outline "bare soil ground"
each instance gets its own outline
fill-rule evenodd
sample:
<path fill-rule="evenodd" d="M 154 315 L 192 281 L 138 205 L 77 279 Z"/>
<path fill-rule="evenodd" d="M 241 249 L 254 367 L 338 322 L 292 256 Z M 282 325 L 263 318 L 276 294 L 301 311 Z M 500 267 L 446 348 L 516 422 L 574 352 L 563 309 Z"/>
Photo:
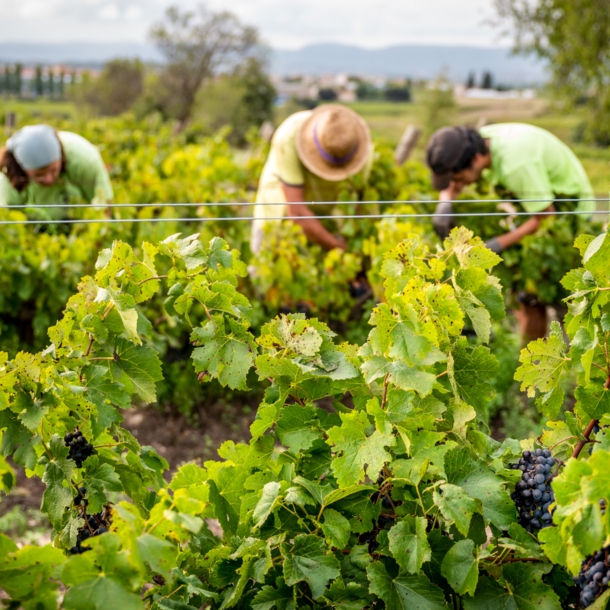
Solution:
<path fill-rule="evenodd" d="M 150 445 L 163 457 L 168 461 L 173 473 L 182 463 L 195 461 L 200 463 L 216 458 L 216 451 L 226 440 L 246 441 L 250 438 L 249 429 L 255 415 L 255 408 L 247 404 L 236 402 L 229 404 L 220 401 L 210 406 L 201 407 L 191 420 L 182 415 L 149 407 L 138 407 L 123 413 L 125 419 L 123 426 L 136 436 L 142 445 Z M 45 486 L 39 478 L 28 479 L 23 469 L 16 468 L 17 484 L 10 494 L 0 501 L 0 516 L 5 514 L 17 506 L 23 509 L 39 509 Z"/>

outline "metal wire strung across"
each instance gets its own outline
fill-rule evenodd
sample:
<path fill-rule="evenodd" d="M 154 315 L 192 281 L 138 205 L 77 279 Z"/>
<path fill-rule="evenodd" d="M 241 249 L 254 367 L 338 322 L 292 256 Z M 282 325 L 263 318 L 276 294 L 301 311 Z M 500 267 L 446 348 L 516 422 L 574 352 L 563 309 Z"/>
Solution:
<path fill-rule="evenodd" d="M 338 214 L 303 216 L 292 216 L 288 215 L 271 217 L 239 216 L 229 217 L 139 218 L 50 219 L 28 219 L 10 220 L 0 219 L 0 225 L 90 224 L 186 222 L 231 222 L 260 220 L 265 221 L 297 220 L 308 219 L 331 220 L 401 219 L 431 218 L 441 216 L 449 216 L 453 218 L 484 217 L 550 216 L 579 215 L 589 216 L 596 215 L 610 215 L 609 210 L 573 210 L 564 211 L 520 212 L 516 211 L 447 213 L 425 212 L 382 214 Z M 23 204 L 2 208 L 6 211 L 18 209 L 26 210 L 56 208 L 64 209 L 97 208 L 106 209 L 134 207 L 138 208 L 223 207 L 280 206 L 303 205 L 297 202 L 259 203 L 254 202 L 212 203 L 162 203 L 106 204 L 102 203 L 84 204 Z M 610 198 L 598 199 L 535 199 L 455 200 L 451 203 L 493 204 L 534 202 L 538 203 L 585 202 L 608 203 Z M 438 204 L 439 200 L 396 200 L 398 201 L 316 202 L 306 202 L 306 205 L 403 205 Z"/>

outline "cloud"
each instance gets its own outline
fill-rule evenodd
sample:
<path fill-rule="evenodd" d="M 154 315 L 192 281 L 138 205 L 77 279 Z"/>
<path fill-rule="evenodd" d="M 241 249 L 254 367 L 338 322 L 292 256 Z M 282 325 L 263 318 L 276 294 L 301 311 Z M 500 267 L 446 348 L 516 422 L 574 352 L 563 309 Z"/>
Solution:
<path fill-rule="evenodd" d="M 107 4 L 100 9 L 97 14 L 100 19 L 114 21 L 118 19 L 120 15 L 119 7 L 115 4 Z"/>
<path fill-rule="evenodd" d="M 309 43 L 335 41 L 367 47 L 379 47 L 403 43 L 419 43 L 489 45 L 497 39 L 497 32 L 482 23 L 493 14 L 493 0 L 469 0 L 463 3 L 452 0 L 427 0 L 423 3 L 412 0 L 309 0 L 231 0 L 206 0 L 212 10 L 232 10 L 245 22 L 257 26 L 263 37 L 274 47 L 297 48 Z M 160 18 L 171 0 L 22 0 L 18 3 L 13 0 L 0 0 L 0 39 L 31 41 L 70 41 L 87 39 L 93 42 L 116 41 L 145 41 L 151 23 Z M 196 6 L 198 0 L 179 0 L 182 9 Z"/>

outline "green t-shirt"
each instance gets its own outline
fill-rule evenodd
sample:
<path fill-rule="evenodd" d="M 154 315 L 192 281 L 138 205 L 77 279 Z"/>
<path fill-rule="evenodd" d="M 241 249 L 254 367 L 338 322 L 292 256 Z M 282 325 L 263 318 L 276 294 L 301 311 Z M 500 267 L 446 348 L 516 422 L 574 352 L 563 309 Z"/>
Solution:
<path fill-rule="evenodd" d="M 594 193 L 583 166 L 568 146 L 548 131 L 528 124 L 507 123 L 490 125 L 480 129 L 481 136 L 490 140 L 491 158 L 492 166 L 485 174 L 495 188 L 507 191 L 519 199 L 533 200 L 522 204 L 526 212 L 539 212 L 545 209 L 559 196 L 567 198 L 594 199 Z M 595 201 L 580 201 L 577 210 L 590 211 L 595 210 Z"/>
<path fill-rule="evenodd" d="M 98 149 L 86 139 L 76 134 L 68 132 L 59 132 L 58 136 L 63 148 L 66 164 L 65 170 L 56 183 L 49 187 L 42 186 L 32 182 L 21 192 L 13 188 L 5 175 L 0 172 L 0 206 L 22 205 L 27 204 L 50 205 L 49 210 L 45 209 L 43 214 L 36 214 L 58 220 L 66 216 L 66 209 L 52 207 L 53 204 L 63 204 L 79 202 L 90 203 L 94 201 L 104 203 L 112 201 L 113 192 L 108 173 Z"/>
<path fill-rule="evenodd" d="M 256 199 L 256 203 L 278 203 L 282 204 L 286 202 L 282 184 L 304 187 L 304 202 L 331 202 L 336 200 L 343 183 L 327 181 L 310 172 L 299 159 L 296 144 L 296 137 L 305 121 L 310 117 L 312 111 L 301 111 L 290 116 L 279 126 L 272 139 L 270 152 L 261 176 Z M 261 205 L 254 207 L 254 217 L 251 244 L 253 251 L 258 251 L 261 245 L 263 226 L 269 219 L 286 216 L 286 205 Z M 374 151 L 371 147 L 371 154 L 367 164 L 360 174 L 367 180 L 374 160 Z"/>

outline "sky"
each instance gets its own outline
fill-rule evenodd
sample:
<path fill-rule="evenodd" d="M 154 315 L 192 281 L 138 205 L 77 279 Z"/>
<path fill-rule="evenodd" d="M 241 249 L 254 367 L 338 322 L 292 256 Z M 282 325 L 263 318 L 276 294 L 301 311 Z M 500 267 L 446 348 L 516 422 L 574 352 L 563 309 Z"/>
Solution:
<path fill-rule="evenodd" d="M 426 43 L 448 45 L 488 46 L 507 45 L 508 41 L 500 37 L 498 30 L 485 23 L 494 16 L 492 0 L 385 0 L 225 0 L 208 0 L 207 5 L 214 10 L 230 10 L 238 15 L 244 23 L 258 27 L 263 38 L 274 48 L 297 49 L 311 43 L 338 42 L 372 48 L 378 48 L 396 44 Z M 145 42 L 150 24 L 161 17 L 170 1 L 160 0 L 0 0 L 0 40 L 26 42 L 74 42 L 78 41 L 105 42 Z M 197 5 L 196 0 L 180 0 L 179 5 L 185 9 Z"/>

